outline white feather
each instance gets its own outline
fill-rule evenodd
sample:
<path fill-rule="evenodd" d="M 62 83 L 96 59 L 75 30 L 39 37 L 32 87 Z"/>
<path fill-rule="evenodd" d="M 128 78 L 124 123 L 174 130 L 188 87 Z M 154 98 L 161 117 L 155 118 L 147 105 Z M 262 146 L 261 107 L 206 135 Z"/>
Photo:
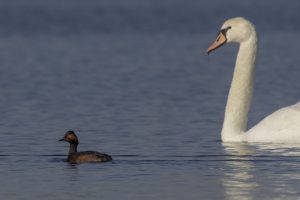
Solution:
<path fill-rule="evenodd" d="M 227 102 L 223 126 L 221 136 L 223 142 L 261 142 L 284 143 L 300 143 L 300 103 L 280 109 L 265 118 L 254 127 L 247 131 L 248 113 L 252 96 L 252 92 L 256 63 L 255 65 L 257 50 L 258 40 L 254 25 L 244 18 L 239 17 L 227 20 L 223 25 L 222 29 L 229 27 L 231 27 L 226 33 L 227 42 L 236 42 L 240 44 L 240 46 L 236 61 L 236 64 Z"/>

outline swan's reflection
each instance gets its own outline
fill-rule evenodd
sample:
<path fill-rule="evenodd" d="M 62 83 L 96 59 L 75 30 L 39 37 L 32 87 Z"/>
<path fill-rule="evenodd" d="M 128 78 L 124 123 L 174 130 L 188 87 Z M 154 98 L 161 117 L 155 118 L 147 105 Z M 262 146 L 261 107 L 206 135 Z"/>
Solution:
<path fill-rule="evenodd" d="M 293 181 L 299 181 L 300 177 L 299 173 L 292 172 L 290 171 L 295 168 L 298 172 L 299 165 L 298 161 L 300 156 L 300 149 L 298 145 L 266 144 L 233 143 L 223 143 L 224 150 L 228 158 L 225 162 L 226 166 L 224 169 L 224 174 L 222 180 L 226 199 L 241 199 L 243 200 L 256 199 L 260 197 L 282 197 L 293 196 L 298 193 L 297 186 L 287 187 Z"/>
<path fill-rule="evenodd" d="M 222 182 L 225 190 L 226 199 L 236 199 L 245 200 L 252 199 L 251 193 L 258 187 L 258 183 L 254 180 L 253 172 L 255 169 L 253 163 L 247 161 L 247 155 L 253 155 L 254 153 L 252 149 L 246 144 L 242 143 L 225 143 L 223 144 L 226 155 L 229 155 L 229 159 L 226 162 L 226 171 L 225 169 Z"/>

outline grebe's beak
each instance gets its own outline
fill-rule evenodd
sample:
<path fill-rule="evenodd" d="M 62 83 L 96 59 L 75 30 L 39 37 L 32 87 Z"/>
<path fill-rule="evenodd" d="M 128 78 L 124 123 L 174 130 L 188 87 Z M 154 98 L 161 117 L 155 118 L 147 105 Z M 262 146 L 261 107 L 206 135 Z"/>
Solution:
<path fill-rule="evenodd" d="M 58 142 L 65 141 L 65 139 L 63 138 L 57 141 L 60 141 Z"/>
<path fill-rule="evenodd" d="M 226 32 L 227 30 L 225 29 L 223 30 L 221 30 L 218 35 L 217 38 L 207 50 L 207 54 L 208 54 L 214 50 L 220 47 L 225 44 L 227 40 L 226 36 Z"/>

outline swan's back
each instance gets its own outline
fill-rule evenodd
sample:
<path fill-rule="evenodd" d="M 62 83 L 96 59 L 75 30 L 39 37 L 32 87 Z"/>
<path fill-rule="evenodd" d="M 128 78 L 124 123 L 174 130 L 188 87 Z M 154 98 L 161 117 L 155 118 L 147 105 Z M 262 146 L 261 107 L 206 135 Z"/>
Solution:
<path fill-rule="evenodd" d="M 276 111 L 262 120 L 262 121 L 248 131 L 245 135 L 245 141 L 252 142 L 262 142 L 285 143 L 300 143 L 300 101 L 298 103 L 291 106 L 285 107 Z"/>

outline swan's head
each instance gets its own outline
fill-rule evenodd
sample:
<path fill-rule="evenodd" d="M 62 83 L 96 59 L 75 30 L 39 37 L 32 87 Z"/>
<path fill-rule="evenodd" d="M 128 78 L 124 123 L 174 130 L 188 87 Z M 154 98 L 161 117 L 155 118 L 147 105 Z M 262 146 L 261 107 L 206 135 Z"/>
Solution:
<path fill-rule="evenodd" d="M 240 17 L 235 17 L 237 18 L 232 18 L 225 21 L 220 30 L 217 38 L 213 43 L 207 50 L 208 55 L 211 51 L 212 51 L 220 47 L 226 43 L 230 42 L 234 42 L 241 43 L 246 41 L 253 36 L 257 37 L 256 36 L 256 34 L 254 26 L 252 23 L 244 18 Z"/>

